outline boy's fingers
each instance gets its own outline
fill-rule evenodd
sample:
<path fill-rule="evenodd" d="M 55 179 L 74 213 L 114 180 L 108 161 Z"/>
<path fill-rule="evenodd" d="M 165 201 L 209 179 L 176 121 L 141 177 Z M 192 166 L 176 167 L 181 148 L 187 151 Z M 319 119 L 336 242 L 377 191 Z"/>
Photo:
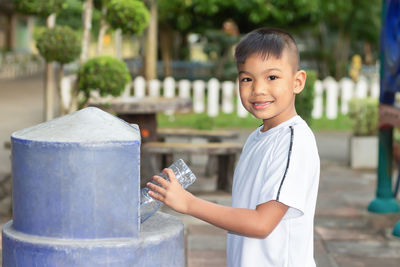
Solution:
<path fill-rule="evenodd" d="M 147 182 L 147 187 L 150 188 L 150 189 L 158 194 L 165 195 L 166 191 L 163 187 L 158 186 L 150 182 L 148 184 Z"/>
<path fill-rule="evenodd" d="M 160 184 L 162 187 L 167 188 L 169 183 L 167 180 L 159 176 L 155 175 L 154 177 L 153 175 L 153 180 Z"/>
<path fill-rule="evenodd" d="M 162 202 L 164 202 L 164 197 L 157 193 L 153 191 L 149 191 L 149 195 L 153 198 Z"/>
<path fill-rule="evenodd" d="M 165 168 L 162 172 L 167 174 L 171 181 L 173 180 L 177 180 L 175 174 L 172 170 L 173 169 Z"/>

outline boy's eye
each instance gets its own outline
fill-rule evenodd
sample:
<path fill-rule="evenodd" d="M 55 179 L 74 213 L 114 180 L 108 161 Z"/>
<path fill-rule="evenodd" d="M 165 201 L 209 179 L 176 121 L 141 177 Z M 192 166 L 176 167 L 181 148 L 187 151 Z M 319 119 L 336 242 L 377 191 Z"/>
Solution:
<path fill-rule="evenodd" d="M 276 80 L 278 77 L 274 75 L 271 75 L 266 78 L 269 80 Z"/>
<path fill-rule="evenodd" d="M 251 80 L 251 78 L 245 77 L 246 78 L 242 78 L 241 81 L 242 82 L 250 82 Z"/>

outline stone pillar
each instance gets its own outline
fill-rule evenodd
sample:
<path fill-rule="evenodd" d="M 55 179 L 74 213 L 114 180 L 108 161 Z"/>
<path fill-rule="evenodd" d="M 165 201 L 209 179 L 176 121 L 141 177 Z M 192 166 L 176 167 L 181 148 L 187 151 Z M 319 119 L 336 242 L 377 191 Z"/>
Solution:
<path fill-rule="evenodd" d="M 155 79 L 148 81 L 149 91 L 149 96 L 152 97 L 159 97 L 160 95 L 160 87 L 161 85 L 159 80 Z"/>
<path fill-rule="evenodd" d="M 205 82 L 200 80 L 197 80 L 193 82 L 193 111 L 196 113 L 200 113 L 204 112 L 205 108 L 204 100 L 205 90 Z"/>
<path fill-rule="evenodd" d="M 219 111 L 219 95 L 220 85 L 219 81 L 215 78 L 211 78 L 207 84 L 207 112 L 210 117 L 215 117 L 218 115 Z"/>
<path fill-rule="evenodd" d="M 164 97 L 168 98 L 172 98 L 175 97 L 175 88 L 176 84 L 174 79 L 171 77 L 166 77 L 164 80 L 163 85 L 164 93 Z"/>
<path fill-rule="evenodd" d="M 234 90 L 235 84 L 231 81 L 226 81 L 222 83 L 222 93 L 223 97 L 222 98 L 222 111 L 229 114 L 233 112 L 234 110 L 234 103 L 233 99 L 234 95 Z"/>
<path fill-rule="evenodd" d="M 349 109 L 348 104 L 348 103 L 353 96 L 353 94 L 354 82 L 350 79 L 346 77 L 340 80 L 341 94 L 341 113 L 344 114 L 348 114 Z"/>
<path fill-rule="evenodd" d="M 137 76 L 139 77 L 136 77 L 133 83 L 134 91 L 134 97 L 141 98 L 143 98 L 145 95 L 146 89 L 145 91 L 146 84 L 145 79 L 141 76 Z"/>
<path fill-rule="evenodd" d="M 97 108 L 87 108 L 77 112 L 13 133 L 11 137 L 12 147 L 13 193 L 13 219 L 3 227 L 3 266 L 122 266 L 184 266 L 183 225 L 177 218 L 160 213 L 140 225 L 140 177 L 140 136 L 139 129 Z"/>
<path fill-rule="evenodd" d="M 320 80 L 316 80 L 314 84 L 314 94 L 315 92 L 314 100 L 313 104 L 312 117 L 318 119 L 322 117 L 323 113 L 323 85 L 321 81 Z"/>
<path fill-rule="evenodd" d="M 185 80 L 181 80 L 178 82 L 179 94 L 178 92 L 179 98 L 190 98 L 190 92 L 191 84 L 189 80 L 183 79 Z"/>
<path fill-rule="evenodd" d="M 327 77 L 324 81 L 323 83 L 325 88 L 326 88 L 326 117 L 329 119 L 336 119 L 338 112 L 338 98 L 339 86 L 337 82 L 331 77 Z"/>

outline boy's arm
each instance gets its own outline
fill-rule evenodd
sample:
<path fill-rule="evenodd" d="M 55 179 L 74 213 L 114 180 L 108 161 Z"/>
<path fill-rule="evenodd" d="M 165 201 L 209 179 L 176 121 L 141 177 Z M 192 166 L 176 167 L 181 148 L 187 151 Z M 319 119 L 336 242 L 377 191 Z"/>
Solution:
<path fill-rule="evenodd" d="M 168 174 L 170 182 L 158 176 L 154 176 L 154 180 L 163 186 L 161 187 L 148 182 L 148 186 L 151 190 L 150 195 L 154 198 L 161 201 L 175 210 L 179 212 L 193 216 L 210 223 L 216 226 L 235 233 L 251 237 L 264 238 L 269 235 L 280 221 L 288 209 L 288 206 L 277 201 L 271 201 L 258 205 L 255 210 L 251 209 L 234 208 L 220 205 L 197 198 L 189 192 L 183 189 L 177 180 L 172 170 L 168 169 L 164 169 L 164 173 Z"/>

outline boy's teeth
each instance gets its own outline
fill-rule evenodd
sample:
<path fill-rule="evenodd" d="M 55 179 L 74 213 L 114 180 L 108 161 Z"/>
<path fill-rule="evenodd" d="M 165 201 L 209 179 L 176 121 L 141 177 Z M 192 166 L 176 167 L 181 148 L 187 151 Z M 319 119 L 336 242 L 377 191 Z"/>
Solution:
<path fill-rule="evenodd" d="M 266 102 L 260 103 L 254 103 L 254 105 L 263 105 L 273 103 L 270 101 Z"/>

